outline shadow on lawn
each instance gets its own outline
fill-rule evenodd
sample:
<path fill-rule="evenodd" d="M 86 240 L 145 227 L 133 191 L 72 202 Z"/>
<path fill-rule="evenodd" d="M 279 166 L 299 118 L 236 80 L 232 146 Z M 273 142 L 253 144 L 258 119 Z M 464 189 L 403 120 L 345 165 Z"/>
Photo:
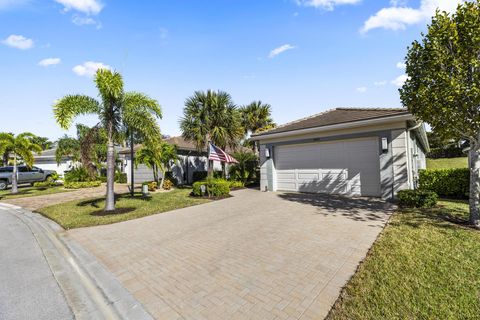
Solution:
<path fill-rule="evenodd" d="M 85 207 L 90 206 L 90 207 L 99 209 L 104 205 L 105 197 L 100 197 L 102 198 L 97 198 L 81 201 L 76 205 L 80 207 Z M 135 210 L 135 207 L 126 207 L 124 208 L 118 208 L 112 212 L 106 212 L 103 210 L 98 210 L 91 213 L 91 215 L 98 216 L 102 216 L 127 213 Z M 117 203 L 123 200 L 133 200 L 150 201 L 153 199 L 150 197 L 145 197 L 140 194 L 135 194 L 133 197 L 129 194 L 123 194 L 119 195 L 115 194 L 115 202 Z"/>
<path fill-rule="evenodd" d="M 5 198 L 9 198 L 9 196 L 29 195 L 34 194 L 39 191 L 44 191 L 48 189 L 47 187 L 29 187 L 31 186 L 25 187 L 20 187 L 19 185 L 18 190 L 18 192 L 14 194 L 11 193 L 11 189 L 8 190 L 8 192 L 0 195 L 0 200 L 4 199 Z M 22 191 L 22 188 L 26 188 L 24 189 Z"/>
<path fill-rule="evenodd" d="M 310 205 L 318 208 L 318 214 L 325 216 L 335 216 L 340 215 L 356 221 L 385 221 L 393 211 L 393 205 L 377 199 L 357 198 L 353 198 L 337 195 L 318 194 L 298 193 L 284 193 L 278 195 L 282 199 Z"/>

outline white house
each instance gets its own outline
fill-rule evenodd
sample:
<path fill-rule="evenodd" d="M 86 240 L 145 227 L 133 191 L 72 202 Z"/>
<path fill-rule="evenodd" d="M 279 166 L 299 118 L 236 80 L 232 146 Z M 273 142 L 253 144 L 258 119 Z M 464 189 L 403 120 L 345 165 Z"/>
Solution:
<path fill-rule="evenodd" d="M 405 109 L 337 108 L 313 116 L 298 120 L 252 136 L 253 140 L 260 143 L 261 191 L 292 191 L 379 197 L 386 199 L 394 198 L 399 190 L 414 188 L 418 177 L 418 170 L 426 167 L 425 154 L 430 150 L 424 125 Z"/>
<path fill-rule="evenodd" d="M 40 155 L 34 154 L 34 164 L 35 166 L 44 170 L 55 170 L 59 175 L 63 175 L 65 171 L 67 171 L 71 169 L 73 165 L 73 161 L 69 157 L 65 157 L 61 159 L 60 163 L 57 163 L 55 156 L 56 148 L 51 148 L 53 149 L 44 150 Z"/>

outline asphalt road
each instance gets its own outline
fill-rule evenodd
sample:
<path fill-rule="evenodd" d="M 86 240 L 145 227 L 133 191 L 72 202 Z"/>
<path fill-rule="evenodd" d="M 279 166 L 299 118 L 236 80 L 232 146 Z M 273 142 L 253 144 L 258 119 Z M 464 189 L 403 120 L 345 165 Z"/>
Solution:
<path fill-rule="evenodd" d="M 60 288 L 53 274 L 35 237 L 29 227 L 22 221 L 10 212 L 12 209 L 0 207 L 0 320 L 26 320 L 30 319 L 40 320 L 73 319 L 74 317 Z"/>

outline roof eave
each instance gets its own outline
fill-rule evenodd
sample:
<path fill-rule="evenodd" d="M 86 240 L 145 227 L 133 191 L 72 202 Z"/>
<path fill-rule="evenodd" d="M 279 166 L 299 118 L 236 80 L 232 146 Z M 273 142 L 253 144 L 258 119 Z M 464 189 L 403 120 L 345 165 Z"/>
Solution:
<path fill-rule="evenodd" d="M 361 120 L 337 124 L 316 127 L 303 129 L 292 130 L 283 132 L 273 133 L 262 133 L 251 137 L 251 141 L 257 141 L 274 138 L 279 138 L 293 135 L 297 135 L 311 133 L 317 133 L 327 131 L 360 127 L 367 125 L 372 125 L 384 123 L 389 123 L 401 121 L 415 120 L 414 116 L 409 113 L 404 114 L 371 119 Z"/>

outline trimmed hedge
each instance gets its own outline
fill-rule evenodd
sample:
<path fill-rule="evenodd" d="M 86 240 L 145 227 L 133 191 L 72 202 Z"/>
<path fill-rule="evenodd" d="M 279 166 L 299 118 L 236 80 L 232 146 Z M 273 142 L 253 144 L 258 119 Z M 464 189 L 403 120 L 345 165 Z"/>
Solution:
<path fill-rule="evenodd" d="M 245 187 L 245 183 L 241 181 L 238 181 L 233 180 L 229 181 L 229 187 L 232 189 L 236 189 L 243 188 Z"/>
<path fill-rule="evenodd" d="M 97 180 L 98 181 L 93 181 L 75 182 L 65 182 L 64 186 L 68 189 L 74 189 L 89 188 L 96 187 L 100 186 L 102 182 Z"/>
<path fill-rule="evenodd" d="M 230 191 L 230 182 L 223 179 L 206 179 L 208 180 L 195 182 L 193 185 L 193 190 L 192 192 L 194 196 L 199 196 L 218 197 L 225 196 L 229 195 Z M 203 194 L 201 188 L 202 185 L 204 185 L 207 193 Z"/>
<path fill-rule="evenodd" d="M 436 205 L 438 200 L 438 196 L 435 192 L 426 190 L 403 190 L 398 192 L 398 197 L 400 206 L 404 207 L 423 208 L 430 208 Z"/>
<path fill-rule="evenodd" d="M 419 189 L 432 191 L 440 196 L 458 198 L 466 198 L 469 194 L 470 172 L 468 168 L 461 168 L 457 169 L 429 170 L 420 170 L 419 175 Z"/>
<path fill-rule="evenodd" d="M 56 186 L 56 182 L 52 181 L 45 181 L 41 182 L 36 182 L 32 185 L 35 187 L 43 188 L 48 187 L 52 187 Z"/>

